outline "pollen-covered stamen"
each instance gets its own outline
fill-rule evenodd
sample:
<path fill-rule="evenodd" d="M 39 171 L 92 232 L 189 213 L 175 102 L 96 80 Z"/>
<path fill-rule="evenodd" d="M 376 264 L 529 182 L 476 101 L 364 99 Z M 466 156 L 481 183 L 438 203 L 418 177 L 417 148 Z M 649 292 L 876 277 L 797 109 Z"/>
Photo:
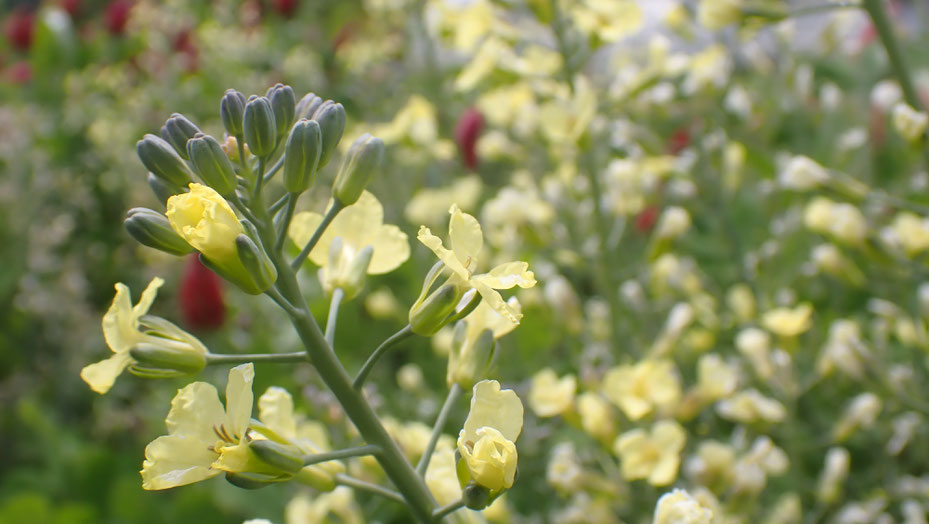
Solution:
<path fill-rule="evenodd" d="M 231 437 L 222 423 L 218 428 L 214 424 L 213 429 L 214 433 L 223 441 L 229 443 L 235 443 L 238 439 L 238 437 L 234 435 Z"/>

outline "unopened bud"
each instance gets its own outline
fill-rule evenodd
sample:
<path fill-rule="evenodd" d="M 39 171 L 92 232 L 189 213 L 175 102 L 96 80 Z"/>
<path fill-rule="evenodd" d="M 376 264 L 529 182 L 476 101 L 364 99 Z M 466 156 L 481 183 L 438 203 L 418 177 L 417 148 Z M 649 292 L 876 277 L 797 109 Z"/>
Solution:
<path fill-rule="evenodd" d="M 466 390 L 471 389 L 475 383 L 485 377 L 490 367 L 494 355 L 496 344 L 492 330 L 485 328 L 473 342 L 467 341 L 467 327 L 465 322 L 461 321 L 456 324 L 453 337 L 452 349 L 450 353 L 447 374 L 447 381 L 449 385 L 456 383 Z"/>
<path fill-rule="evenodd" d="M 297 119 L 308 119 L 312 118 L 316 111 L 323 103 L 323 99 L 313 93 L 308 93 L 296 104 L 295 117 Z"/>
<path fill-rule="evenodd" d="M 448 284 L 441 287 L 429 295 L 425 299 L 414 304 L 410 311 L 409 322 L 413 332 L 423 336 L 431 336 L 447 324 L 449 315 L 453 312 L 460 298 L 459 290 L 454 285 Z"/>
<path fill-rule="evenodd" d="M 304 467 L 303 452 L 295 446 L 282 444 L 268 440 L 254 440 L 249 443 L 249 447 L 253 454 L 260 460 L 266 464 L 287 474 L 295 474 Z"/>
<path fill-rule="evenodd" d="M 178 256 L 186 255 L 194 249 L 174 231 L 165 215 L 147 208 L 133 208 L 128 211 L 124 224 L 128 233 L 141 244 Z"/>
<path fill-rule="evenodd" d="M 188 155 L 197 173 L 206 185 L 210 186 L 222 195 L 227 197 L 233 194 L 237 186 L 237 180 L 233 164 L 225 153 L 221 145 L 211 136 L 200 133 L 187 142 Z"/>
<path fill-rule="evenodd" d="M 161 129 L 161 137 L 168 142 L 182 158 L 188 161 L 187 142 L 197 134 L 201 132 L 199 128 L 189 120 L 181 114 L 174 113 L 167 121 Z"/>
<path fill-rule="evenodd" d="M 146 134 L 143 139 L 137 142 L 137 153 L 144 166 L 153 174 L 172 184 L 184 187 L 191 181 L 191 174 L 183 160 L 169 143 L 157 136 L 150 134 Z"/>
<path fill-rule="evenodd" d="M 293 127 L 286 143 L 283 170 L 283 180 L 285 188 L 292 193 L 301 193 L 309 188 L 314 181 L 318 166 L 322 147 L 321 132 L 318 122 L 304 119 L 297 122 Z"/>
<path fill-rule="evenodd" d="M 279 83 L 268 90 L 266 96 L 269 100 L 275 117 L 276 129 L 276 135 L 279 139 L 286 136 L 287 132 L 294 120 L 296 100 L 293 90 L 290 86 L 284 85 Z"/>
<path fill-rule="evenodd" d="M 263 488 L 278 483 L 290 480 L 293 477 L 285 475 L 275 475 L 260 473 L 237 473 L 227 472 L 224 477 L 229 483 L 239 488 L 253 490 Z"/>
<path fill-rule="evenodd" d="M 153 192 L 162 204 L 166 204 L 169 198 L 175 195 L 185 192 L 185 188 L 173 184 L 157 176 L 152 173 L 148 173 L 147 178 L 148 183 Z"/>
<path fill-rule="evenodd" d="M 166 378 L 197 374 L 206 366 L 206 355 L 183 342 L 168 339 L 164 339 L 164 344 L 142 342 L 130 349 L 129 354 L 137 362 L 130 367 L 130 372 L 136 375 L 151 378 Z"/>
<path fill-rule="evenodd" d="M 341 138 L 344 131 L 346 118 L 345 111 L 342 105 L 328 100 L 319 105 L 311 119 L 318 122 L 322 133 L 322 150 L 319 162 L 319 169 L 328 164 L 330 158 Z"/>
<path fill-rule="evenodd" d="M 244 114 L 246 103 L 246 97 L 241 93 L 233 89 L 228 89 L 223 96 L 221 103 L 220 111 L 223 124 L 228 134 L 232 136 L 241 136 L 243 132 L 243 126 Z"/>
<path fill-rule="evenodd" d="M 264 157 L 269 155 L 274 151 L 276 144 L 276 125 L 275 116 L 269 100 L 265 97 L 253 96 L 249 98 L 244 110 L 243 129 L 245 140 L 251 152 L 258 157 Z"/>
<path fill-rule="evenodd" d="M 383 161 L 384 151 L 384 144 L 382 140 L 367 133 L 355 140 L 344 159 L 333 186 L 333 197 L 346 206 L 354 204 L 358 199 Z"/>
<path fill-rule="evenodd" d="M 472 510 L 484 510 L 490 503 L 490 492 L 487 488 L 472 482 L 463 489 L 462 496 L 466 507 Z"/>
<path fill-rule="evenodd" d="M 272 262 L 262 247 L 254 226 L 246 221 L 242 221 L 248 235 L 240 234 L 235 241 L 238 257 L 245 269 L 251 284 L 243 282 L 239 285 L 247 292 L 251 294 L 260 294 L 273 285 L 277 278 L 277 272 Z"/>

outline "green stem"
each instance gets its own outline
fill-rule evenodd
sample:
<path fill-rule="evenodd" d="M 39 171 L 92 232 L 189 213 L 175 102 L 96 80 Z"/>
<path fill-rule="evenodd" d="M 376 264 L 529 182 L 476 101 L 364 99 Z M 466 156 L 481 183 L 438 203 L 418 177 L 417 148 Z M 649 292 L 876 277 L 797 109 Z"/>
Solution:
<path fill-rule="evenodd" d="M 276 214 L 289 200 L 290 195 L 289 193 L 284 195 L 275 202 L 270 206 L 268 207 L 268 211 L 272 216 Z"/>
<path fill-rule="evenodd" d="M 322 221 L 307 243 L 290 265 L 291 268 L 295 271 L 299 269 L 317 243 L 328 226 L 345 206 L 338 199 L 334 199 L 331 205 L 324 216 Z"/>
<path fill-rule="evenodd" d="M 453 383 L 450 389 L 444 404 L 439 413 L 433 428 L 431 436 L 416 468 L 417 473 L 424 476 L 437 443 L 441 435 L 454 405 L 464 391 L 458 383 Z"/>
<path fill-rule="evenodd" d="M 307 361 L 307 356 L 305 350 L 300 352 L 286 353 L 245 354 L 207 354 L 207 365 L 226 364 L 233 364 L 249 362 L 267 362 L 278 363 L 301 362 Z"/>
<path fill-rule="evenodd" d="M 294 212 L 297 200 L 297 195 L 293 193 L 288 193 L 286 207 L 282 218 L 280 224 L 277 224 L 279 228 L 275 245 L 275 251 L 281 251 L 286 238 L 289 226 L 293 217 Z"/>
<path fill-rule="evenodd" d="M 282 166 L 284 161 L 284 156 L 282 155 L 280 159 L 271 167 L 263 177 L 263 182 L 269 182 L 277 172 Z"/>
<path fill-rule="evenodd" d="M 240 166 L 242 167 L 243 177 L 250 180 L 252 174 L 251 169 L 247 162 L 245 158 L 244 140 L 244 136 L 240 134 L 241 135 L 236 135 L 236 139 L 239 159 Z"/>
<path fill-rule="evenodd" d="M 334 477 L 336 483 L 342 485 L 351 487 L 360 490 L 369 492 L 403 504 L 406 502 L 401 494 L 397 492 L 384 487 L 380 486 L 343 474 L 336 474 Z M 423 522 L 429 522 L 428 520 Z"/>
<path fill-rule="evenodd" d="M 291 316 L 302 314 L 302 311 L 296 306 L 295 306 L 274 287 L 272 287 L 265 291 L 265 292 L 275 303 Z"/>
<path fill-rule="evenodd" d="M 339 307 L 342 300 L 344 299 L 345 293 L 341 288 L 337 288 L 333 291 L 325 332 L 325 338 L 330 347 L 334 347 L 334 339 Z"/>
<path fill-rule="evenodd" d="M 363 365 L 361 369 L 356 376 L 352 384 L 354 389 L 359 390 L 362 386 L 366 378 L 380 358 L 392 347 L 402 341 L 414 335 L 411 326 L 408 325 L 401 330 L 391 336 L 379 345 L 372 353 Z"/>
<path fill-rule="evenodd" d="M 372 455 L 376 455 L 380 453 L 380 447 L 372 445 L 365 445 L 367 446 L 353 447 L 329 452 L 325 452 L 306 455 L 304 458 L 304 466 L 307 466 L 329 461 L 362 456 Z"/>
<path fill-rule="evenodd" d="M 832 2 L 828 3 L 797 7 L 797 8 L 789 10 L 787 14 L 790 17 L 802 16 L 835 10 L 837 9 L 856 8 L 862 8 L 862 3 L 856 0 L 852 1 L 847 1 L 833 0 Z"/>
<path fill-rule="evenodd" d="M 464 507 L 465 507 L 465 502 L 462 498 L 457 501 L 449 504 L 438 509 L 433 513 L 433 517 L 436 522 L 440 522 L 443 518 L 456 511 Z"/>
<path fill-rule="evenodd" d="M 263 185 L 267 159 L 266 157 L 259 157 L 258 162 L 258 171 L 257 171 L 255 184 L 253 192 L 252 201 L 256 202 L 260 202 L 261 192 Z"/>

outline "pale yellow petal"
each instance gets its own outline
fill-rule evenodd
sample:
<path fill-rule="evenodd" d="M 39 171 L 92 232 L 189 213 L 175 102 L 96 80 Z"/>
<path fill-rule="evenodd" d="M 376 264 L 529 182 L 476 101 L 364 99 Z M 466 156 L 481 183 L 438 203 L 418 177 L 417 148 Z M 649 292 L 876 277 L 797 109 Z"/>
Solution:
<path fill-rule="evenodd" d="M 211 468 L 235 473 L 240 472 L 251 471 L 255 469 L 256 461 L 252 458 L 252 454 L 245 442 L 234 446 L 224 446 L 221 450 L 219 457 L 211 464 Z"/>
<path fill-rule="evenodd" d="M 127 352 L 121 352 L 115 354 L 109 358 L 102 361 L 85 366 L 81 371 L 80 376 L 91 388 L 95 392 L 102 394 L 106 393 L 112 386 L 115 380 L 129 364 L 133 361 Z"/>
<path fill-rule="evenodd" d="M 165 421 L 169 434 L 180 437 L 184 437 L 190 441 L 196 441 L 208 446 L 219 438 L 214 432 L 214 427 L 219 429 L 225 419 L 225 411 L 218 397 L 218 392 L 213 385 L 203 382 L 194 382 L 178 391 L 171 403 L 171 408 Z"/>
<path fill-rule="evenodd" d="M 147 314 L 153 302 L 157 295 L 159 288 L 164 284 L 164 280 L 156 276 L 148 285 L 143 292 L 139 301 L 133 308 L 133 316 L 137 319 L 143 315 Z"/>
<path fill-rule="evenodd" d="M 103 317 L 102 322 L 102 328 L 105 340 L 109 348 L 114 352 L 121 352 L 128 351 L 135 343 L 137 332 L 131 301 L 130 292 L 127 286 L 121 283 L 115 284 L 116 294 L 110 307 Z"/>
<path fill-rule="evenodd" d="M 288 230 L 288 235 L 291 240 L 298 249 L 302 249 L 310 239 L 322 221 L 322 215 L 312 212 L 301 212 L 294 215 Z M 328 243 L 323 247 L 322 236 L 320 240 L 309 254 L 310 261 L 317 266 L 324 266 L 328 258 Z"/>
<path fill-rule="evenodd" d="M 396 226 L 387 224 L 375 229 L 376 235 L 366 243 L 375 250 L 367 272 L 371 274 L 384 274 L 395 269 L 410 257 L 410 249 L 407 235 Z"/>
<path fill-rule="evenodd" d="M 230 370 L 226 391 L 226 415 L 227 429 L 236 437 L 240 438 L 244 436 L 251 416 L 254 399 L 252 389 L 254 378 L 254 367 L 252 363 L 247 363 L 235 367 Z"/>
<path fill-rule="evenodd" d="M 150 490 L 160 490 L 193 483 L 218 475 L 222 471 L 209 468 L 217 454 L 206 448 L 199 440 L 177 435 L 161 436 L 149 444 L 145 450 L 145 459 L 141 473 L 143 481 L 143 489 Z"/>
<path fill-rule="evenodd" d="M 484 274 L 469 281 L 469 282 L 481 295 L 483 301 L 494 310 L 514 324 L 518 324 L 523 315 L 520 312 L 507 303 L 497 291 L 485 283 L 483 279 Z"/>
<path fill-rule="evenodd" d="M 488 273 L 480 276 L 483 281 L 495 289 L 509 289 L 515 286 L 523 288 L 533 287 L 536 283 L 533 272 L 528 270 L 528 263 L 519 261 L 501 264 L 495 267 Z"/>
<path fill-rule="evenodd" d="M 295 438 L 297 434 L 296 421 L 294 417 L 294 406 L 292 396 L 284 389 L 273 385 L 258 399 L 259 420 L 283 437 L 291 439 Z"/>
<path fill-rule="evenodd" d="M 440 238 L 432 234 L 429 228 L 421 226 L 417 236 L 418 240 L 435 253 L 435 254 L 450 270 L 464 280 L 470 279 L 470 273 L 466 267 L 459 261 L 454 252 L 444 247 Z"/>
<path fill-rule="evenodd" d="M 648 476 L 648 482 L 655 486 L 665 486 L 671 484 L 676 479 L 680 463 L 680 456 L 676 453 L 669 453 L 662 456 L 657 462 Z"/>
<path fill-rule="evenodd" d="M 476 266 L 483 243 L 483 237 L 480 224 L 474 217 L 461 211 L 454 203 L 449 210 L 451 216 L 449 227 L 450 243 L 456 257 L 466 268 L 473 270 Z"/>
<path fill-rule="evenodd" d="M 469 415 L 464 425 L 464 438 L 473 442 L 477 442 L 477 430 L 483 427 L 492 427 L 501 433 L 507 440 L 515 442 L 521 431 L 523 423 L 523 406 L 519 398 L 513 390 L 501 390 L 500 384 L 495 380 L 483 380 L 474 385 Z"/>

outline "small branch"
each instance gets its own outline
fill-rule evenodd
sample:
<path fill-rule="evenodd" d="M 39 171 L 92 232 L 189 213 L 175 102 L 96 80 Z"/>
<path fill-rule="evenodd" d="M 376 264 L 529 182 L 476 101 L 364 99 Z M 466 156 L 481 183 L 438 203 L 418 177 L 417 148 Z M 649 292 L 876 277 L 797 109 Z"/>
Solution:
<path fill-rule="evenodd" d="M 299 270 L 305 260 L 317 243 L 328 226 L 332 221 L 345 206 L 335 198 L 331 205 L 314 233 L 302 250 L 291 264 L 291 268 L 295 271 Z"/>
<path fill-rule="evenodd" d="M 277 237 L 274 250 L 280 251 L 283 247 L 294 212 L 297 200 L 297 195 L 289 192 L 286 197 L 287 201 L 283 217 L 278 225 L 279 229 L 277 233 Z"/>
<path fill-rule="evenodd" d="M 463 499 L 459 499 L 459 500 L 437 509 L 434 511 L 433 516 L 436 522 L 440 522 L 443 518 L 456 511 L 464 507 L 465 507 L 465 501 Z"/>
<path fill-rule="evenodd" d="M 373 351 L 356 376 L 353 382 L 353 386 L 356 390 L 361 388 L 366 378 L 373 368 L 376 363 L 384 353 L 392 347 L 402 341 L 414 335 L 411 326 L 408 325 L 387 339 Z"/>
<path fill-rule="evenodd" d="M 304 466 L 312 465 L 333 460 L 338 460 L 348 458 L 380 454 L 381 448 L 374 445 L 365 445 L 367 446 L 354 447 L 333 451 L 306 455 L 304 458 Z"/>
<path fill-rule="evenodd" d="M 239 162 L 242 169 L 243 175 L 246 179 L 251 178 L 252 174 L 251 169 L 246 160 L 245 157 L 244 140 L 244 136 L 240 134 L 241 135 L 236 135 L 236 139 L 238 152 Z"/>
<path fill-rule="evenodd" d="M 258 228 L 262 227 L 263 222 L 259 220 L 238 196 L 237 194 L 233 194 L 230 198 L 232 202 L 240 212 Z"/>
<path fill-rule="evenodd" d="M 277 213 L 288 201 L 290 193 L 284 195 L 271 205 L 268 209 L 269 214 L 273 215 Z"/>
<path fill-rule="evenodd" d="M 284 297 L 281 294 L 274 286 L 264 292 L 268 296 L 291 316 L 303 316 L 303 311 L 297 307 L 293 305 Z"/>
<path fill-rule="evenodd" d="M 282 155 L 280 159 L 271 167 L 263 177 L 263 182 L 269 182 L 277 172 L 282 166 L 284 161 L 284 156 Z"/>
<path fill-rule="evenodd" d="M 324 336 L 330 347 L 334 347 L 334 339 L 339 307 L 341 302 L 345 296 L 345 292 L 340 288 L 336 288 L 333 292 Z"/>
<path fill-rule="evenodd" d="M 206 358 L 207 360 L 207 365 L 228 364 L 233 364 L 249 362 L 266 362 L 277 363 L 304 362 L 308 360 L 307 354 L 304 350 L 299 352 L 286 353 L 246 354 L 208 354 Z"/>
<path fill-rule="evenodd" d="M 334 479 L 337 484 L 351 487 L 360 490 L 379 495 L 386 498 L 397 502 L 406 505 L 404 498 L 396 491 L 380 486 L 343 474 L 335 474 Z"/>
<path fill-rule="evenodd" d="M 258 167 L 255 184 L 254 186 L 252 200 L 259 201 L 261 196 L 261 192 L 263 185 L 267 159 L 266 157 L 259 157 L 258 162 Z"/>
<path fill-rule="evenodd" d="M 450 389 L 446 399 L 438 415 L 432 431 L 430 439 L 416 467 L 417 473 L 424 476 L 437 443 L 442 433 L 452 409 L 455 403 L 464 391 L 458 383 L 453 383 Z"/>

